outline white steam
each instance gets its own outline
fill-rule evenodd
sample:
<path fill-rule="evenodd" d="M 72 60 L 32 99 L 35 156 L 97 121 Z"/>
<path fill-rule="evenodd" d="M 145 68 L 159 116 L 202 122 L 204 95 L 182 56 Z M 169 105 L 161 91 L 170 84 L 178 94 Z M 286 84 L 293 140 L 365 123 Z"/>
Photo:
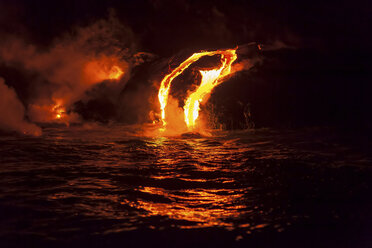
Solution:
<path fill-rule="evenodd" d="M 41 135 L 42 131 L 39 127 L 25 120 L 25 109 L 23 105 L 18 98 L 16 93 L 13 88 L 10 88 L 6 85 L 4 80 L 0 77 L 0 129 L 6 131 L 15 131 L 24 134 L 32 135 L 37 136 Z"/>

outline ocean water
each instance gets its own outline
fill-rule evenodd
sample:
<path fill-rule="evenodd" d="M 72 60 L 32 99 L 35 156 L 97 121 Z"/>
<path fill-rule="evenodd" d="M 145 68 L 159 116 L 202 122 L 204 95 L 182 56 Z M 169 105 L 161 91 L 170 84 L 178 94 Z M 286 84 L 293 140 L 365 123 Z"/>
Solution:
<path fill-rule="evenodd" d="M 210 137 L 186 136 L 164 137 L 146 137 L 141 135 L 143 127 L 133 126 L 111 126 L 107 127 L 46 127 L 41 137 L 29 137 L 4 134 L 0 136 L 0 247 L 250 247 L 372 247 L 372 179 L 370 141 L 366 138 L 353 138 L 328 129 L 277 130 L 265 129 L 242 131 L 212 131 Z"/>

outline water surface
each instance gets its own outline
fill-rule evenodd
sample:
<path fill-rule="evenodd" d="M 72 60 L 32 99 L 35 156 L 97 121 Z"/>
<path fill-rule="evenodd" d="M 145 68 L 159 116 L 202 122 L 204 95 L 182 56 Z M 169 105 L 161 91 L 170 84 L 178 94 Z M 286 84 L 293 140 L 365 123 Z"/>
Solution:
<path fill-rule="evenodd" d="M 0 135 L 0 247 L 86 247 L 135 247 L 146 246 L 179 247 L 220 246 L 235 247 L 249 245 L 264 247 L 368 247 L 371 243 L 371 191 L 372 182 L 370 144 L 367 139 L 353 139 L 325 129 L 313 129 L 290 131 L 263 129 L 251 131 L 216 131 L 209 137 L 141 137 L 137 127 L 115 126 L 86 129 L 79 127 L 45 127 L 43 136 L 37 138 L 11 135 Z"/>

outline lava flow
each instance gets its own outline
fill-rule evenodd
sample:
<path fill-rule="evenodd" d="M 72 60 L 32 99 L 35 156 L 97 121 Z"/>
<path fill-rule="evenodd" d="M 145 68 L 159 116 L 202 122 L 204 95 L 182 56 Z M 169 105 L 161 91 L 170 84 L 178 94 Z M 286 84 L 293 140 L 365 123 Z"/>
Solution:
<path fill-rule="evenodd" d="M 231 73 L 231 65 L 237 58 L 236 49 L 230 49 L 226 50 L 208 51 L 195 53 L 183 62 L 169 74 L 165 76 L 161 83 L 160 88 L 158 93 L 158 97 L 161 109 L 161 118 L 164 127 L 167 123 L 165 110 L 168 102 L 168 97 L 172 80 L 182 73 L 186 69 L 192 64 L 205 56 L 221 55 L 221 65 L 215 68 L 208 70 L 200 70 L 202 78 L 199 87 L 187 97 L 184 107 L 184 114 L 185 122 L 189 130 L 195 129 L 196 121 L 199 115 L 199 105 L 212 90 L 218 85 L 223 82 L 224 78 Z"/>

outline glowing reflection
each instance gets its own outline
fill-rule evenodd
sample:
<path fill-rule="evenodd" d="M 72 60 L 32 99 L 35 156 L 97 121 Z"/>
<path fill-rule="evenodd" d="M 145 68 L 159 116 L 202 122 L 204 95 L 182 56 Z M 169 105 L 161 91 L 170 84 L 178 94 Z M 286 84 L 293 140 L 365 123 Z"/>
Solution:
<path fill-rule="evenodd" d="M 227 140 L 214 136 L 207 138 L 186 138 L 176 137 L 139 138 L 124 139 L 109 143 L 90 146 L 94 151 L 100 150 L 101 162 L 95 162 L 91 165 L 87 164 L 88 174 L 77 176 L 68 180 L 68 187 L 74 189 L 49 196 L 49 200 L 61 203 L 65 202 L 69 204 L 73 202 L 74 207 L 67 211 L 78 212 L 83 215 L 103 219 L 117 220 L 117 224 L 111 226 L 105 233 L 126 231 L 144 227 L 154 229 L 173 227 L 186 229 L 191 228 L 198 228 L 221 227 L 227 230 L 240 230 L 244 234 L 250 234 L 254 229 L 258 231 L 266 227 L 284 230 L 281 225 L 273 225 L 272 215 L 273 209 L 265 209 L 259 197 L 265 197 L 254 178 L 250 178 L 252 168 L 241 164 L 248 158 L 247 153 L 256 153 L 256 146 L 268 145 L 266 143 L 254 142 L 244 145 L 236 139 Z M 93 169 L 94 173 L 89 169 L 90 165 Z M 260 157 L 255 154 L 255 158 Z M 79 201 L 75 199 L 84 199 Z"/>
<path fill-rule="evenodd" d="M 166 216 L 174 220 L 186 221 L 190 222 L 189 225 L 180 225 L 181 228 L 207 227 L 216 226 L 232 226 L 231 218 L 238 218 L 241 214 L 240 210 L 246 208 L 246 205 L 239 204 L 239 200 L 243 195 L 244 193 L 242 189 L 237 190 L 215 189 L 206 190 L 204 189 L 190 189 L 178 191 L 177 194 L 165 191 L 165 189 L 152 187 L 144 187 L 139 190 L 140 192 L 164 197 L 171 200 L 172 204 L 166 203 L 152 202 L 141 200 L 129 204 L 134 207 L 146 210 L 146 216 Z"/>

